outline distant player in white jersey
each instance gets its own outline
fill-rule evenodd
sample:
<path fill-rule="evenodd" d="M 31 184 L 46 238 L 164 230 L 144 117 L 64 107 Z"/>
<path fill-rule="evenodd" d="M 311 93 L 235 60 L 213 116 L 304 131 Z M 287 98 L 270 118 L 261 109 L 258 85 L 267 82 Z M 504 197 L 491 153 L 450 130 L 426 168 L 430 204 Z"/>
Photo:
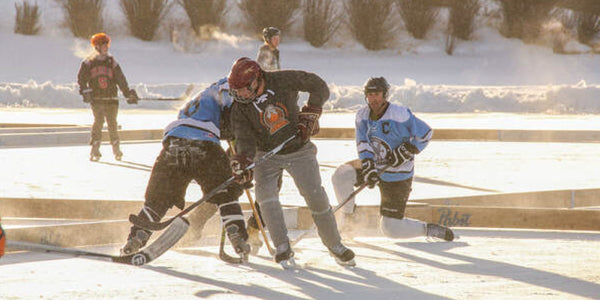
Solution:
<path fill-rule="evenodd" d="M 353 186 L 359 186 L 365 183 L 370 189 L 378 184 L 381 196 L 380 215 L 380 227 L 386 236 L 392 238 L 408 238 L 420 236 L 428 236 L 451 241 L 455 238 L 451 229 L 437 224 L 429 223 L 404 217 L 406 205 L 410 194 L 414 172 L 414 156 L 420 153 L 428 144 L 432 136 L 433 130 L 423 121 L 415 116 L 408 108 L 391 103 L 388 100 L 390 86 L 384 77 L 369 78 L 364 86 L 364 93 L 368 105 L 357 112 L 356 119 L 356 140 L 359 159 L 348 162 L 337 168 L 332 178 L 338 204 L 347 199 L 353 191 Z M 344 222 L 349 222 L 355 209 L 355 200 L 351 199 L 342 209 Z"/>

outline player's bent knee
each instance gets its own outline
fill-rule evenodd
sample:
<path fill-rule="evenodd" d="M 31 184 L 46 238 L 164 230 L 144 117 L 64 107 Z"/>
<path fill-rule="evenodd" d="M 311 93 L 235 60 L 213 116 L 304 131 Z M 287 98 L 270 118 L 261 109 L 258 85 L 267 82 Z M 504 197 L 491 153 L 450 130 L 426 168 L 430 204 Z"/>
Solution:
<path fill-rule="evenodd" d="M 386 217 L 382 216 L 380 220 L 380 228 L 383 233 L 386 237 L 393 238 L 410 238 L 414 237 L 423 236 L 426 234 L 426 223 L 416 220 L 406 218 L 400 219 Z"/>
<path fill-rule="evenodd" d="M 345 183 L 350 183 L 350 181 L 353 185 L 356 181 L 356 172 L 354 168 L 350 165 L 348 164 L 343 164 L 337 168 L 332 176 L 331 180 L 334 185 L 337 185 Z"/>

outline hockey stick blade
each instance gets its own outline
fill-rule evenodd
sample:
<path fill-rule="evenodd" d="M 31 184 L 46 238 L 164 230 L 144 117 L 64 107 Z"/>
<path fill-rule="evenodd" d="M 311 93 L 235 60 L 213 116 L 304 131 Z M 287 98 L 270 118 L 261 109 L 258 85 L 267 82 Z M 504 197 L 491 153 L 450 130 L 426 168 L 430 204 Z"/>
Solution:
<path fill-rule="evenodd" d="M 129 221 L 135 225 L 148 230 L 157 231 L 166 228 L 173 220 L 186 214 L 228 186 L 233 183 L 236 178 L 231 177 L 198 200 L 180 212 L 175 216 L 163 222 L 153 222 L 147 219 L 142 218 L 137 215 L 130 214 Z M 244 169 L 246 170 L 250 170 L 278 153 L 287 143 L 296 138 L 295 134 L 270 151 L 266 153 L 254 162 Z"/>
<path fill-rule="evenodd" d="M 53 253 L 73 256 L 78 257 L 86 257 L 106 261 L 130 265 L 140 266 L 149 263 L 163 254 L 178 242 L 188 230 L 189 226 L 189 222 L 183 218 L 178 218 L 168 229 L 151 244 L 139 251 L 128 255 L 120 256 L 77 249 L 27 242 L 8 240 L 7 247 L 30 251 L 46 253 Z"/>

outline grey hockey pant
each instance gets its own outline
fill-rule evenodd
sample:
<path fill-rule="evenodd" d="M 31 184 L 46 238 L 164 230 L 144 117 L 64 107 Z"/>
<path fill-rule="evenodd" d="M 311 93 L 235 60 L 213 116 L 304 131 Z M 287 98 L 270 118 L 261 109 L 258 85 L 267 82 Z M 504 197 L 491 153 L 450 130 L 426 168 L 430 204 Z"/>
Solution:
<path fill-rule="evenodd" d="M 319 235 L 324 245 L 329 248 L 337 246 L 341 243 L 341 239 L 328 197 L 322 185 L 318 163 L 316 159 L 316 146 L 311 141 L 297 151 L 287 154 L 276 155 L 258 166 L 254 169 L 256 196 L 263 216 L 273 242 L 276 247 L 289 243 L 283 212 L 279 199 L 278 179 L 284 169 L 290 174 L 307 205 L 317 226 Z M 264 156 L 264 152 L 257 152 L 256 157 Z"/>

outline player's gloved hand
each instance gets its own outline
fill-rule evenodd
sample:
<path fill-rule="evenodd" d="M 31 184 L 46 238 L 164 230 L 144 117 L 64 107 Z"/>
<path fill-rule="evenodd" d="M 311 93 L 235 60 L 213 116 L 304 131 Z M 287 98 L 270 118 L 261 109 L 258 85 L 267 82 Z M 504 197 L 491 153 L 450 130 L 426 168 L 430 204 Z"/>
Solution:
<path fill-rule="evenodd" d="M 387 156 L 387 161 L 392 167 L 396 167 L 401 165 L 407 161 L 414 159 L 414 155 L 419 153 L 419 150 L 412 144 L 408 142 L 404 142 L 398 147 L 389 152 Z"/>
<path fill-rule="evenodd" d="M 320 128 L 318 120 L 322 112 L 322 108 L 306 104 L 301 110 L 298 117 L 298 128 L 299 134 L 303 142 L 307 142 L 310 138 L 310 136 L 317 134 L 319 132 Z"/>
<path fill-rule="evenodd" d="M 1 223 L 0 225 L 0 256 L 1 258 L 4 254 L 6 238 L 4 231 L 2 228 Z"/>
<path fill-rule="evenodd" d="M 235 154 L 230 159 L 230 165 L 232 170 L 232 174 L 235 178 L 235 181 L 239 183 L 240 185 L 244 185 L 252 181 L 253 177 L 253 171 L 245 169 L 253 163 L 252 159 L 242 154 Z"/>
<path fill-rule="evenodd" d="M 82 92 L 83 103 L 91 103 L 93 99 L 92 95 L 92 91 L 91 89 L 87 89 Z"/>
<path fill-rule="evenodd" d="M 361 171 L 356 184 L 358 186 L 362 185 L 366 183 L 369 188 L 373 188 L 380 180 L 376 170 L 374 161 L 371 159 L 365 159 L 361 161 Z"/>
<path fill-rule="evenodd" d="M 139 100 L 139 98 L 136 91 L 132 89 L 131 89 L 128 94 L 127 103 L 130 104 L 137 104 Z"/>

